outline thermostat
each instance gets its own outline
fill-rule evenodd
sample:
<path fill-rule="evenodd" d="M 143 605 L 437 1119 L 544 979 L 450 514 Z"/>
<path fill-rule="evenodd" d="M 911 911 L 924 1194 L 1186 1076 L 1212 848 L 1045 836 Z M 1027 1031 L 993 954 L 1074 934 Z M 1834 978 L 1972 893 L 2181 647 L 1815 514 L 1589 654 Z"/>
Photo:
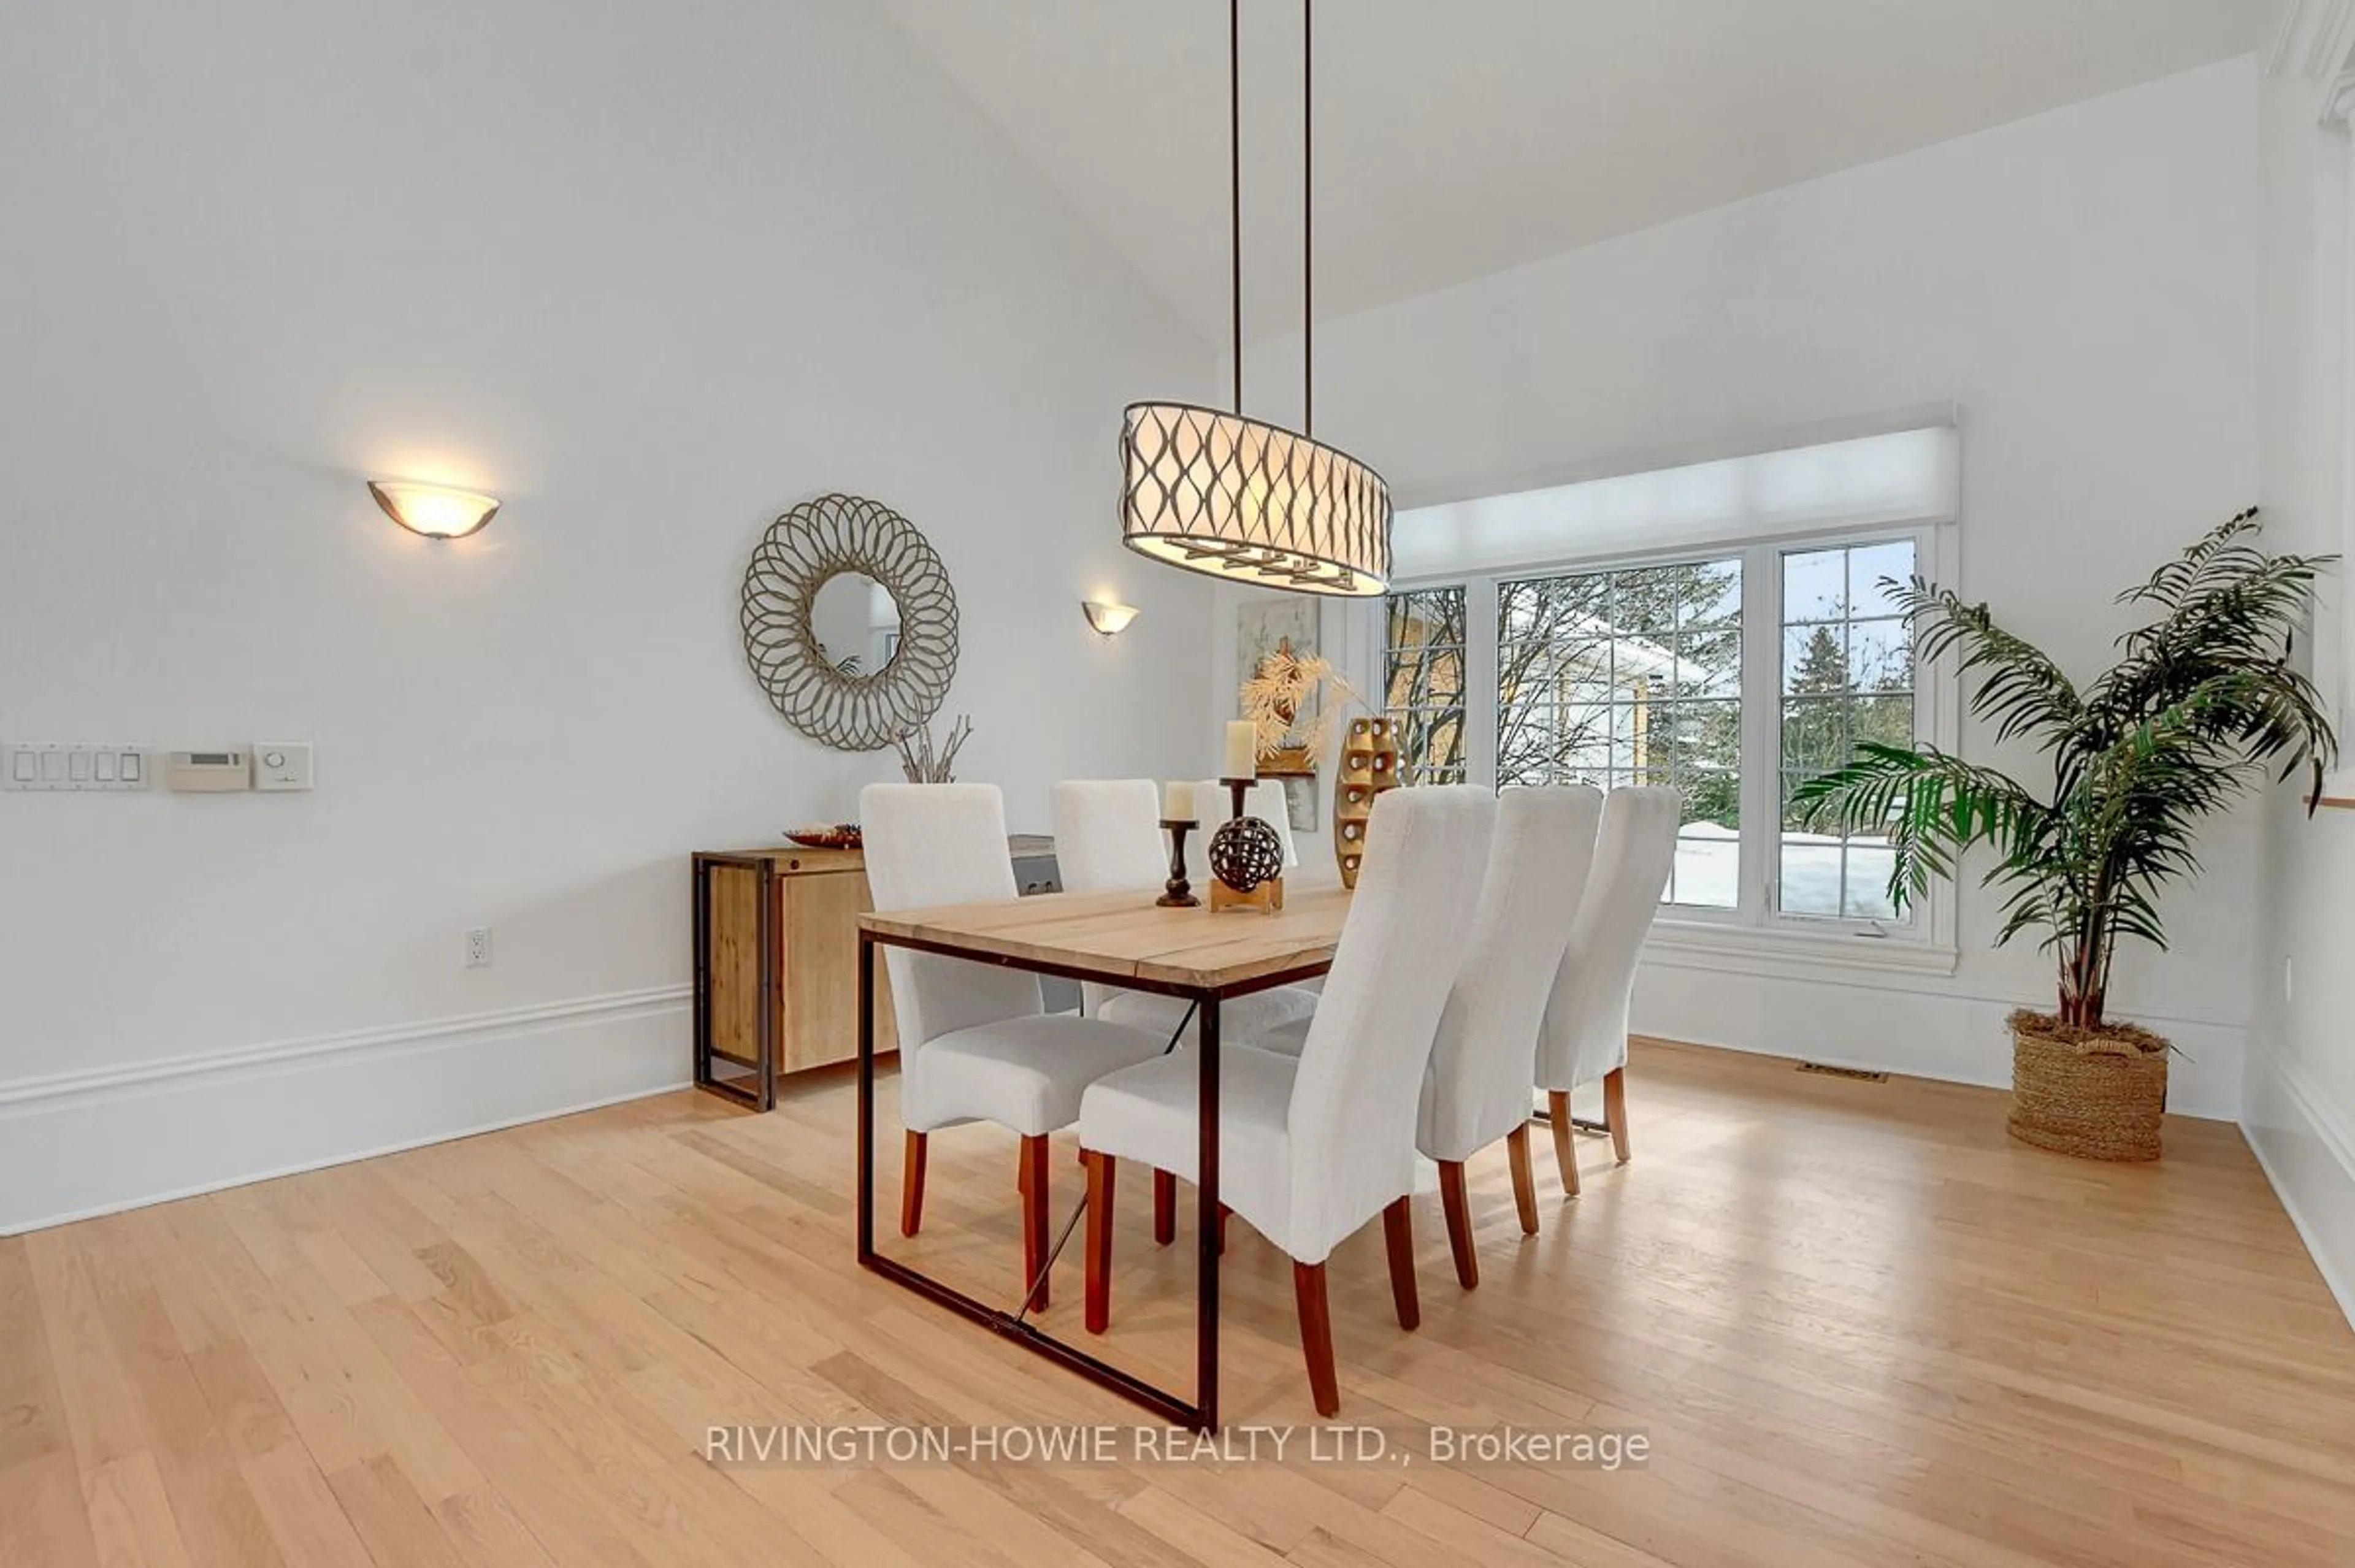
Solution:
<path fill-rule="evenodd" d="M 313 788 L 313 747 L 309 741 L 256 741 L 251 747 L 253 786 L 256 791 L 300 791 Z"/>
<path fill-rule="evenodd" d="M 251 786 L 249 753 L 243 750 L 183 751 L 169 753 L 166 776 L 169 789 L 184 793 L 218 793 L 248 791 Z"/>

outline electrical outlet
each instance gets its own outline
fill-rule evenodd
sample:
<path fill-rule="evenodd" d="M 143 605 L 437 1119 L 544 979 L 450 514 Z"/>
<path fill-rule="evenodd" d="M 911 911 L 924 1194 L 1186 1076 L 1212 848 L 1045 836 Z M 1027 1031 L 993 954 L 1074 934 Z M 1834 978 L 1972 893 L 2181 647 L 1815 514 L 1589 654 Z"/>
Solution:
<path fill-rule="evenodd" d="M 464 933 L 463 966 L 469 968 L 488 967 L 492 963 L 492 928 L 485 926 L 468 929 Z"/>

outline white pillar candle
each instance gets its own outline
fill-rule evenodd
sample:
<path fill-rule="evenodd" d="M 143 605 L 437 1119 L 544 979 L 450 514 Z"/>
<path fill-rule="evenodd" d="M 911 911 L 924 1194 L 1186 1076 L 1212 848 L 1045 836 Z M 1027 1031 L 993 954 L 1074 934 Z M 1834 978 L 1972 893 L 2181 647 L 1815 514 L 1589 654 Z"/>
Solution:
<path fill-rule="evenodd" d="M 1165 786 L 1164 819 L 1172 822 L 1198 822 L 1199 816 L 1195 798 L 1195 786 L 1191 781 L 1170 781 Z"/>
<path fill-rule="evenodd" d="M 1223 778 L 1255 778 L 1257 774 L 1257 728 L 1253 720 L 1237 720 L 1228 723 L 1226 728 Z"/>

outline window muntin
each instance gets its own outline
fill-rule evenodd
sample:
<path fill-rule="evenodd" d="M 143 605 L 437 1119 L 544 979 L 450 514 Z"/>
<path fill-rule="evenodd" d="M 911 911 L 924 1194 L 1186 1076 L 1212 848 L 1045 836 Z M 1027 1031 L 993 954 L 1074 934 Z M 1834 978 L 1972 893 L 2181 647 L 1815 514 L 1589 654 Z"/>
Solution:
<path fill-rule="evenodd" d="M 1455 584 L 1388 595 L 1383 690 L 1385 709 L 1400 727 L 1400 776 L 1409 784 L 1464 783 L 1466 777 L 1465 741 L 1466 594 L 1464 587 Z"/>
<path fill-rule="evenodd" d="M 1684 795 L 1683 825 L 1664 902 L 1731 911 L 1740 902 L 1741 859 L 1742 562 L 1730 558 L 1518 579 L 1497 583 L 1497 783 L 1499 786 L 1581 781 L 1604 789 L 1635 784 L 1671 784 Z"/>
<path fill-rule="evenodd" d="M 1849 763 L 1860 741 L 1906 746 L 1916 737 L 1916 677 L 1910 632 L 1882 579 L 1904 581 L 1915 571 L 1915 544 L 1907 539 L 1783 551 L 1780 695 L 1779 830 L 1775 882 L 1777 912 L 1790 916 L 1886 923 L 1897 918 L 1886 891 L 1893 857 L 1885 835 L 1849 837 L 1809 827 L 1787 802 L 1798 784 Z"/>

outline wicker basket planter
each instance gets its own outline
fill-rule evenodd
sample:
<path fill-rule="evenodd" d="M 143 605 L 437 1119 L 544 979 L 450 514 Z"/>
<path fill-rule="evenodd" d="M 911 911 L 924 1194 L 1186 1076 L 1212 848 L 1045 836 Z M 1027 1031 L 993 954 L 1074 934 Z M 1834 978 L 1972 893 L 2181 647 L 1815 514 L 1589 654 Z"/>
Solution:
<path fill-rule="evenodd" d="M 2098 1030 L 2062 1026 L 2051 1016 L 2021 1010 L 2009 1019 L 2014 1038 L 2014 1104 L 2007 1125 L 2011 1136 L 2030 1145 L 2081 1157 L 2116 1161 L 2146 1161 L 2159 1158 L 2161 1119 L 2165 1108 L 2169 1047 L 2162 1038 L 2129 1025 L 2108 1025 Z"/>

